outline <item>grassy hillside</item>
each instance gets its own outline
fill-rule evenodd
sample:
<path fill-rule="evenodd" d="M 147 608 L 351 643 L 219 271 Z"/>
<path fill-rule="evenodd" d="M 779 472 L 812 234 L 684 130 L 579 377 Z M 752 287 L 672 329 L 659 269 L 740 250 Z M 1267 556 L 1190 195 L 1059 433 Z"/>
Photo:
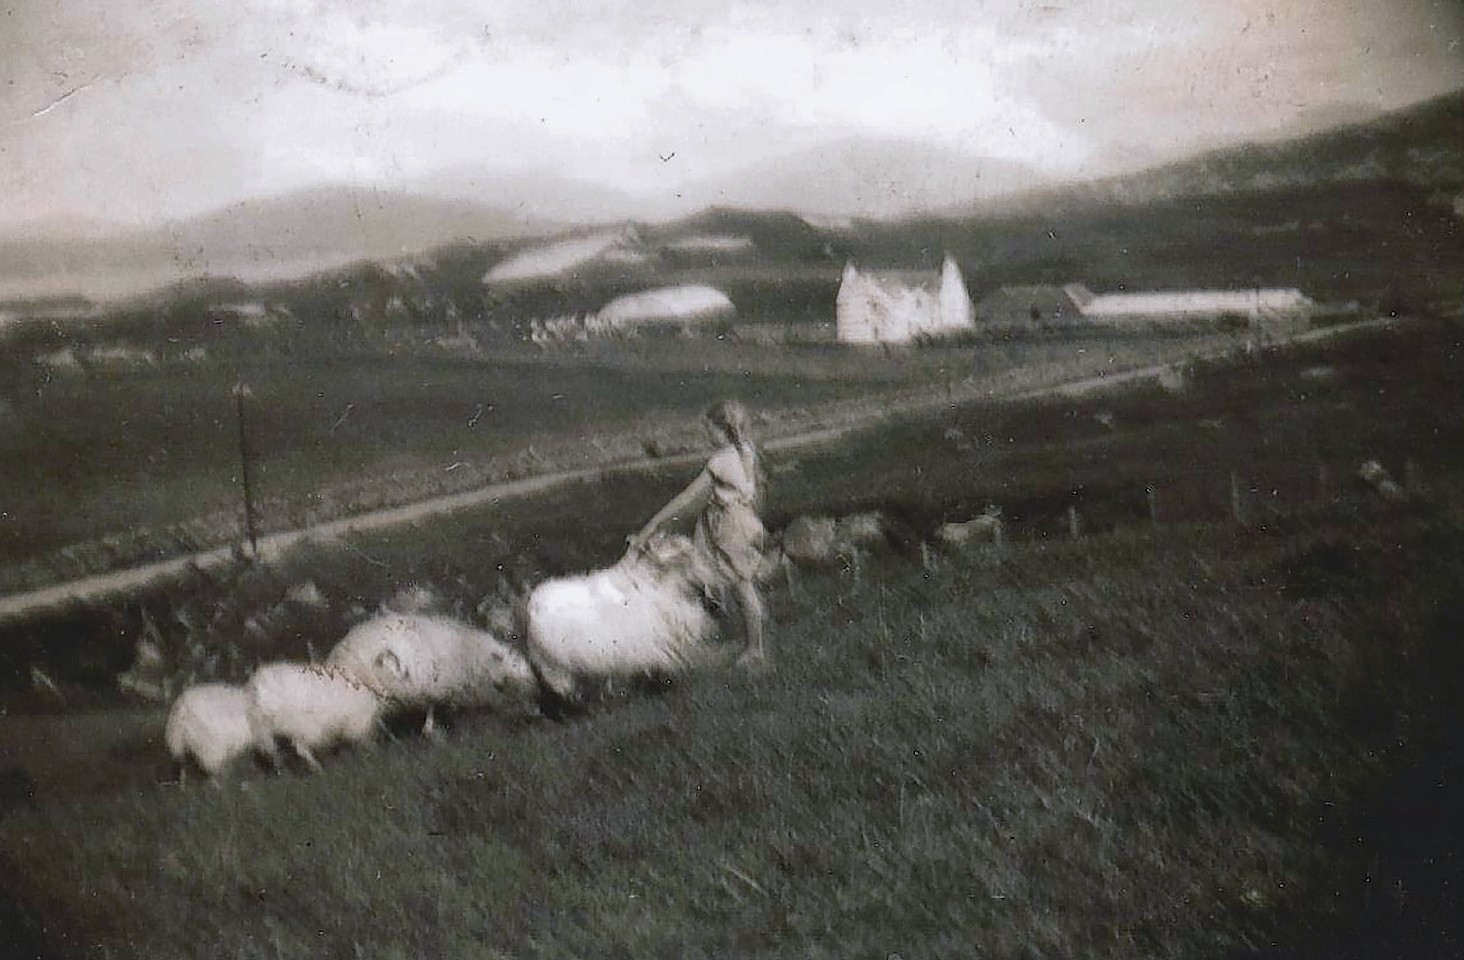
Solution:
<path fill-rule="evenodd" d="M 1006 389 L 1182 357 L 1205 337 L 1148 337 L 1116 342 L 1013 342 L 902 351 L 892 356 L 823 345 L 783 348 L 729 340 L 654 339 L 582 345 L 545 355 L 532 348 L 499 348 L 472 358 L 425 346 L 308 349 L 291 336 L 219 334 L 203 361 L 172 360 L 131 370 L 98 368 L 57 373 L 23 361 L 10 363 L 10 380 L 0 384 L 0 436 L 11 456 L 0 464 L 0 495 L 8 513 L 0 523 L 0 591 L 219 545 L 238 534 L 242 509 L 238 415 L 231 387 L 242 378 L 253 390 L 245 411 L 259 530 L 282 530 L 533 473 L 576 468 L 687 449 L 702 441 L 696 418 L 714 398 L 738 396 L 759 412 L 770 436 L 836 421 L 854 408 L 868 415 L 892 399 L 951 389 Z M 59 555 L 77 544 L 92 544 L 73 556 Z"/>
<path fill-rule="evenodd" d="M 1464 138 L 1464 91 L 1456 91 L 1389 113 L 1272 143 L 1251 143 L 1208 151 L 1194 158 L 1135 173 L 1067 187 L 1033 192 L 1019 198 L 986 205 L 989 209 L 1001 205 L 1031 208 L 1075 202 L 1142 203 L 1179 196 L 1228 194 L 1382 180 L 1456 193 L 1464 186 L 1464 163 L 1457 146 Z"/>
<path fill-rule="evenodd" d="M 1454 468 L 1464 437 L 1456 411 L 1464 407 L 1460 341 L 1456 324 L 1419 322 L 1400 330 L 1263 353 L 1245 359 L 1192 365 L 1180 392 L 1151 385 L 1112 396 L 960 404 L 933 416 L 895 417 L 834 447 L 770 455 L 771 487 L 766 513 L 775 528 L 798 514 L 883 509 L 902 520 L 905 542 L 947 520 L 969 519 L 991 501 L 1001 505 L 1014 540 L 1066 536 L 1073 510 L 1090 533 L 1149 523 L 1154 510 L 1162 524 L 1228 521 L 1237 489 L 1249 521 L 1263 525 L 1282 522 L 1291 512 L 1354 489 L 1357 465 L 1378 457 L 1402 480 L 1412 460 L 1423 478 Z M 509 501 L 433 524 L 353 541 L 346 553 L 307 554 L 285 571 L 243 579 L 244 594 L 229 603 L 210 643 L 239 642 L 246 651 L 303 654 L 302 637 L 319 626 L 308 612 L 292 611 L 262 637 L 247 633 L 245 623 L 279 602 L 291 583 L 314 579 L 343 611 L 354 603 L 370 608 L 399 585 L 427 580 L 447 593 L 468 612 L 495 589 L 503 563 L 543 574 L 595 566 L 615 558 L 627 532 L 691 476 L 691 467 L 614 475 L 531 501 Z M 185 641 L 173 610 L 197 606 L 192 593 L 232 589 L 184 581 L 126 602 L 67 611 L 0 630 L 0 688 L 28 685 L 27 663 L 37 662 L 59 680 L 104 685 L 128 664 L 147 609 L 173 644 Z M 464 405 L 454 428 L 470 432 L 471 410 Z M 365 406 L 352 412 L 336 432 L 373 411 Z M 237 536 L 237 517 L 224 517 L 227 530 Z"/>
<path fill-rule="evenodd" d="M 1455 956 L 1459 940 L 1460 676 L 1461 579 L 1461 335 L 1455 324 L 1417 324 L 1395 331 L 1195 369 L 1180 394 L 1149 390 L 1095 400 L 973 406 L 883 427 L 853 444 L 789 461 L 774 459 L 770 519 L 880 504 L 918 535 L 990 498 L 1007 506 L 1008 548 L 936 553 L 930 565 L 897 543 L 852 574 L 835 569 L 770 586 L 776 673 L 760 677 L 711 672 L 648 694 L 624 693 L 565 723 L 462 718 L 445 747 L 409 740 L 334 760 L 324 775 L 253 779 L 246 791 L 165 787 L 156 711 L 121 710 L 103 691 L 65 723 L 32 697 L 13 696 L 0 841 L 0 918 L 18 946 L 100 956 L 971 956 Z M 163 625 L 179 610 L 222 611 L 220 642 L 291 584 L 313 578 L 336 609 L 374 602 L 400 583 L 432 583 L 467 616 L 496 580 L 498 562 L 550 572 L 606 563 L 629 528 L 686 476 L 666 469 L 303 553 L 284 567 L 138 598 Z M 71 622 L 71 654 L 100 683 L 137 633 L 137 600 Z M 1386 505 L 1346 475 L 1367 455 L 1420 461 L 1427 492 L 1411 505 Z M 305 641 L 338 635 L 340 624 L 294 619 L 250 655 L 301 654 Z M 6 641 L 15 674 L 34 656 L 83 701 L 40 633 Z M 1198 495 L 1233 470 L 1247 478 L 1248 526 L 1234 524 L 1223 498 Z M 1152 526 L 1142 504 L 1149 485 L 1169 504 L 1189 490 L 1189 511 Z M 1334 468 L 1329 493 L 1282 482 L 1289 464 L 1314 477 L 1318 462 Z M 1057 520 L 1076 502 L 1093 536 L 1071 543 Z"/>
<path fill-rule="evenodd" d="M 1277 945 L 1320 957 L 1367 956 L 1384 944 L 1413 956 L 1444 956 L 1460 930 L 1450 917 L 1458 835 L 1437 833 L 1460 794 L 1452 780 L 1417 796 L 1389 792 L 1389 776 L 1431 776 L 1435 713 L 1457 704 L 1458 516 L 1386 517 L 1369 510 L 1325 513 L 1307 533 L 1284 538 L 1199 534 L 1107 538 L 1078 545 L 1024 543 L 1003 554 L 950 555 L 933 571 L 891 556 L 865 567 L 860 584 L 834 572 L 806 579 L 796 596 L 774 596 L 777 673 L 760 678 L 714 674 L 676 683 L 659 696 L 617 700 L 567 723 L 461 724 L 445 747 L 406 742 L 334 761 L 323 775 L 252 781 L 248 790 L 181 789 L 143 782 L 120 792 L 14 809 L 0 825 L 1 890 L 28 925 L 6 927 L 21 945 L 109 957 L 712 956 L 766 957 L 961 956 L 1215 957 L 1269 954 Z M 156 740 L 126 746 L 128 763 L 157 770 Z"/>
<path fill-rule="evenodd" d="M 958 257 L 974 299 L 1004 284 L 1084 282 L 1095 291 L 1201 288 L 1296 287 L 1323 303 L 1353 301 L 1401 312 L 1431 312 L 1443 303 L 1456 310 L 1464 295 L 1459 277 L 1464 269 L 1464 223 L 1435 189 L 1397 181 L 1376 179 L 1344 183 L 1288 186 L 1218 194 L 1194 194 L 1123 205 L 1079 198 L 1051 202 L 1021 213 L 867 228 L 849 242 L 853 255 L 863 261 L 907 263 L 911 251 L 928 251 L 910 266 L 935 266 L 942 249 Z"/>
<path fill-rule="evenodd" d="M 719 372 L 672 380 L 651 367 L 617 372 L 588 366 L 476 362 L 432 357 L 367 357 L 322 361 L 256 363 L 240 368 L 213 362 L 143 371 L 57 378 L 34 392 L 16 392 L 4 430 L 11 456 L 0 469 L 0 484 L 12 512 L 0 534 L 0 561 L 14 563 L 47 549 L 147 527 L 167 526 L 220 512 L 231 516 L 240 501 L 238 420 L 230 386 L 242 376 L 254 392 L 245 409 L 257 494 L 267 506 L 260 518 L 270 527 L 285 528 L 337 511 L 328 501 L 373 475 L 389 500 L 392 484 L 407 486 L 394 495 L 410 499 L 414 485 L 391 477 L 404 470 L 424 478 L 450 469 L 482 480 L 640 453 L 640 444 L 690 422 L 716 397 L 735 393 L 767 410 L 857 396 L 861 384 Z M 599 455 L 591 442 L 600 438 L 620 445 Z M 539 460 L 524 457 L 536 442 Z M 447 472 L 438 485 L 456 480 Z"/>
<path fill-rule="evenodd" d="M 1242 145 L 1131 175 L 1035 192 L 1014 200 L 953 206 L 936 219 L 915 219 L 899 225 L 862 224 L 848 244 L 856 257 L 929 267 L 945 248 L 959 256 L 975 297 L 1003 284 L 1085 282 L 1095 290 L 1207 287 L 1294 286 L 1320 300 L 1355 300 L 1409 312 L 1442 302 L 1457 310 L 1464 297 L 1461 280 L 1464 223 L 1451 208 L 1454 198 L 1464 192 L 1464 167 L 1458 146 L 1464 136 L 1464 92 L 1457 92 L 1375 119 L 1276 143 Z"/>

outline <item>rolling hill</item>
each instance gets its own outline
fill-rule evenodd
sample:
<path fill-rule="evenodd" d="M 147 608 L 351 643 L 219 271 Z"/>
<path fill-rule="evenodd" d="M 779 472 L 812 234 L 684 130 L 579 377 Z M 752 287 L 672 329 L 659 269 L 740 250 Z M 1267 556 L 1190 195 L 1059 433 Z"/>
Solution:
<path fill-rule="evenodd" d="M 565 177 L 547 176 L 542 173 L 505 174 L 472 166 L 457 166 L 425 177 L 413 184 L 413 192 L 423 196 L 487 206 L 495 210 L 511 212 L 525 221 L 575 226 L 592 225 L 631 220 L 657 220 L 674 216 L 674 211 L 661 209 L 655 202 L 598 184 Z"/>
<path fill-rule="evenodd" d="M 1109 179 L 1033 189 L 1037 174 L 1014 163 L 967 158 L 926 144 L 850 138 L 686 190 L 688 198 L 704 198 L 708 211 L 676 221 L 622 193 L 549 177 L 505 177 L 461 167 L 417 184 L 418 194 L 332 186 L 250 201 L 156 229 L 100 237 L 39 229 L 0 240 L 0 298 L 77 293 L 109 300 L 205 275 L 234 277 L 251 284 L 288 281 L 363 260 L 386 260 L 443 247 L 542 236 L 596 221 L 637 222 L 651 247 L 701 235 L 750 237 L 755 250 L 736 263 L 759 267 L 836 261 L 852 254 L 870 263 L 921 267 L 948 248 L 982 276 L 1004 283 L 1088 278 L 1096 283 L 1328 283 L 1349 297 L 1366 291 L 1375 278 L 1358 283 L 1347 261 L 1400 264 L 1412 275 L 1433 271 L 1457 242 L 1456 198 L 1464 192 L 1464 95 L 1463 90 L 1406 109 L 1291 138 L 1214 150 L 1185 161 Z M 665 257 L 655 257 L 653 274 L 707 267 L 709 255 Z M 1348 109 L 1335 117 L 1366 117 Z"/>
<path fill-rule="evenodd" d="M 842 139 L 688 189 L 686 193 L 708 204 L 756 209 L 778 209 L 821 218 L 894 218 L 939 209 L 953 197 L 991 199 L 1040 185 L 1042 176 L 1021 164 L 990 158 L 974 158 L 916 140 L 888 140 L 853 137 Z"/>
<path fill-rule="evenodd" d="M 54 234 L 0 240 L 0 294 L 74 292 L 105 299 L 134 294 L 188 278 L 205 275 L 227 275 L 254 282 L 296 277 L 357 260 L 394 258 L 465 238 L 479 241 L 551 232 L 558 223 L 474 202 L 358 188 L 329 187 L 240 202 L 221 210 L 147 230 L 72 239 Z"/>
<path fill-rule="evenodd" d="M 1455 193 L 1464 190 L 1464 91 L 1458 91 L 1370 119 L 1289 139 L 1211 150 L 1191 159 L 1121 176 L 1031 191 L 1006 201 L 967 201 L 943 208 L 942 215 L 959 216 L 995 211 L 1031 211 L 1069 205 L 1132 204 L 1185 196 L 1225 194 L 1362 181 L 1389 181 Z"/>

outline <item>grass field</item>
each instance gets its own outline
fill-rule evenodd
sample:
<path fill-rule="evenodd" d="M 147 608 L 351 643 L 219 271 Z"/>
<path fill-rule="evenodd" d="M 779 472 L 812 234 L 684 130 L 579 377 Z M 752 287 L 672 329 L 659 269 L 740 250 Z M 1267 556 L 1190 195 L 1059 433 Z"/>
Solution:
<path fill-rule="evenodd" d="M 453 357 L 424 350 L 288 354 L 242 351 L 197 364 L 173 363 L 154 368 L 49 374 L 13 362 L 0 431 L 8 455 L 0 464 L 0 590 L 17 590 L 125 564 L 163 559 L 239 537 L 242 501 L 238 414 L 231 387 L 242 378 L 253 392 L 244 413 L 259 531 L 287 529 L 513 477 L 672 451 L 700 441 L 696 418 L 714 398 L 738 396 L 760 413 L 769 437 L 880 409 L 881 404 L 949 390 L 1010 389 L 1185 356 L 1217 338 L 1193 335 L 1005 342 L 876 353 L 830 347 L 773 347 L 705 339 L 629 341 L 546 355 L 504 348 L 485 358 Z"/>
<path fill-rule="evenodd" d="M 1446 630 L 1460 619 L 1456 521 L 1327 512 L 1309 534 L 1280 538 L 1198 533 L 1014 546 L 1008 554 L 953 557 L 931 572 L 892 556 L 866 567 L 862 585 L 830 572 L 775 600 L 776 675 L 708 675 L 562 723 L 464 722 L 442 748 L 410 741 L 334 761 L 325 775 L 254 781 L 246 791 L 156 786 L 138 775 L 158 768 L 155 742 L 125 744 L 140 783 L 15 811 L 0 826 L 7 894 L 58 949 L 79 955 L 159 957 L 674 956 L 1230 956 L 1267 953 L 1275 943 L 1319 956 L 1368 956 L 1367 945 L 1414 945 L 1408 956 L 1440 956 L 1457 931 L 1429 902 L 1458 866 L 1391 861 L 1390 830 L 1357 801 L 1386 788 L 1389 772 L 1426 756 L 1429 718 L 1458 692 L 1458 652 Z M 1459 788 L 1406 799 L 1411 829 L 1451 811 Z M 1405 583 L 1402 564 L 1431 572 Z"/>
<path fill-rule="evenodd" d="M 1066 537 L 1071 508 L 1089 534 L 1150 523 L 1151 488 L 1165 524 L 1230 522 L 1233 475 L 1240 481 L 1249 519 L 1261 528 L 1282 521 L 1292 512 L 1351 489 L 1358 463 L 1379 457 L 1401 478 L 1410 459 L 1424 476 L 1452 468 L 1464 441 L 1455 411 L 1464 406 L 1464 382 L 1451 373 L 1460 361 L 1454 324 L 1420 322 L 1403 335 L 1384 333 L 1190 366 L 1188 387 L 1178 393 L 1150 385 L 1110 396 L 965 404 L 932 415 L 895 417 L 832 447 L 769 456 L 768 523 L 775 529 L 797 515 L 881 509 L 898 519 L 905 543 L 929 534 L 943 521 L 968 519 L 990 502 L 1000 504 L 1012 539 Z M 493 593 L 505 568 L 539 576 L 602 565 L 617 557 L 627 533 L 691 476 L 692 468 L 668 468 L 612 475 L 529 500 L 511 500 L 391 532 L 348 538 L 345 549 L 311 548 L 276 569 L 232 571 L 161 585 L 138 596 L 0 627 L 0 689 L 28 683 L 24 664 L 36 661 L 57 678 L 106 684 L 132 657 L 131 643 L 151 622 L 177 645 L 187 635 L 175 612 L 210 608 L 210 645 L 240 644 L 247 652 L 304 655 L 301 636 L 337 628 L 349 607 L 373 607 L 395 588 L 429 582 L 465 612 Z M 314 580 L 334 601 L 328 621 L 282 603 L 289 586 Z M 274 613 L 280 623 L 262 635 L 248 630 L 249 620 Z M 115 639 L 101 647 L 88 642 L 99 635 Z"/>
<path fill-rule="evenodd" d="M 933 567 L 897 548 L 870 558 L 857 581 L 835 569 L 771 588 L 777 672 L 760 678 L 710 672 L 649 695 L 618 697 L 567 723 L 463 718 L 443 747 L 409 740 L 335 760 L 321 777 L 255 778 L 246 791 L 162 786 L 156 714 L 120 709 L 102 693 L 70 723 L 48 726 L 31 697 L 8 697 L 25 731 L 53 730 L 54 743 L 31 745 L 36 801 L 12 787 L 0 834 L 0 917 L 19 947 L 88 956 L 917 957 L 1457 956 L 1460 938 L 1461 600 L 1460 330 L 1454 324 L 1418 323 L 1402 330 L 1196 369 L 1180 394 L 1148 389 L 1100 400 L 966 406 L 936 417 L 887 425 L 846 446 L 775 463 L 770 519 L 881 504 L 918 534 L 991 498 L 1007 507 L 1009 547 L 937 554 Z M 664 469 L 300 554 L 287 568 L 234 581 L 258 600 L 308 575 L 339 605 L 372 602 L 400 583 L 429 582 L 468 610 L 515 556 L 550 571 L 606 562 L 624 535 L 686 476 Z M 70 630 L 93 631 L 69 656 L 93 662 L 61 680 L 95 687 L 135 637 L 138 600 L 163 622 L 172 604 L 201 600 L 194 583 L 87 614 L 71 610 Z M 1345 479 L 1361 457 L 1416 458 L 1433 492 L 1408 506 L 1387 506 Z M 1251 477 L 1248 527 L 1231 522 L 1225 497 L 1196 494 L 1233 471 Z M 1329 497 L 1260 480 L 1291 468 L 1311 476 L 1321 461 L 1339 478 Z M 1155 484 L 1188 511 L 1155 528 L 1145 514 L 1144 488 Z M 7 645 L 13 672 L 45 647 L 40 634 L 13 633 Z M 1095 536 L 1068 542 L 1059 521 L 1076 501 Z"/>

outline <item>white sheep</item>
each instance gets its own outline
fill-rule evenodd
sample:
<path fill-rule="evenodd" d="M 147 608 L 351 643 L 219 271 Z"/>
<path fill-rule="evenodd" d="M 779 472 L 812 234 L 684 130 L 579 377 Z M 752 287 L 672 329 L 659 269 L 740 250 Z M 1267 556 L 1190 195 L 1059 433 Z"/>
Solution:
<path fill-rule="evenodd" d="M 1156 379 L 1159 386 L 1164 390 L 1172 393 L 1183 391 L 1186 387 L 1189 377 L 1185 365 L 1169 365 L 1162 368 L 1159 372 Z"/>
<path fill-rule="evenodd" d="M 849 514 L 839 518 L 835 525 L 836 548 L 848 551 L 869 548 L 884 542 L 888 536 L 889 522 L 885 515 L 877 510 L 861 513 Z"/>
<path fill-rule="evenodd" d="M 230 765 L 250 751 L 256 739 L 249 719 L 248 697 L 243 687 L 233 684 L 212 682 L 193 685 L 185 689 L 174 701 L 165 724 L 164 740 L 170 755 L 180 766 L 180 780 L 185 780 L 190 758 L 215 784 Z"/>
<path fill-rule="evenodd" d="M 381 721 L 387 701 L 366 685 L 336 669 L 324 666 L 280 661 L 259 666 L 245 686 L 248 715 L 256 748 L 279 768 L 277 741 L 284 739 L 313 770 L 322 769 L 313 752 L 338 744 L 370 744 Z"/>
<path fill-rule="evenodd" d="M 890 521 L 878 510 L 839 517 L 798 517 L 785 527 L 778 541 L 766 553 L 757 573 L 760 580 L 767 580 L 781 570 L 790 589 L 794 586 L 793 567 L 800 565 L 820 565 L 840 563 L 859 581 L 864 552 L 887 540 Z"/>
<path fill-rule="evenodd" d="M 1377 459 L 1370 459 L 1362 464 L 1358 472 L 1359 477 L 1376 491 L 1381 497 L 1391 502 L 1401 502 L 1409 498 L 1407 491 L 1397 483 L 1383 465 Z"/>
<path fill-rule="evenodd" d="M 525 656 L 489 632 L 450 618 L 419 613 L 384 613 L 354 627 L 330 652 L 325 664 L 355 678 L 398 706 L 428 708 L 423 733 L 435 733 L 434 710 L 435 706 L 478 707 L 522 711 L 534 701 L 538 683 Z"/>
<path fill-rule="evenodd" d="M 701 601 L 691 573 L 691 543 L 685 536 L 668 536 L 652 541 L 644 552 L 628 555 L 612 568 L 545 581 L 531 592 L 526 606 L 528 656 L 546 686 L 561 698 L 574 699 L 579 678 L 612 678 L 669 672 L 674 674 L 719 659 L 709 642 L 716 633 L 715 622 Z"/>
<path fill-rule="evenodd" d="M 782 556 L 788 561 L 796 563 L 824 563 L 830 561 L 835 554 L 837 546 L 837 521 L 830 517 L 805 517 L 796 518 L 784 529 L 781 540 Z"/>
<path fill-rule="evenodd" d="M 936 539 L 947 546 L 960 546 L 973 541 L 987 541 L 998 547 L 1004 542 L 1004 527 L 999 506 L 992 504 L 986 507 L 982 515 L 966 521 L 944 523 L 936 531 Z"/>

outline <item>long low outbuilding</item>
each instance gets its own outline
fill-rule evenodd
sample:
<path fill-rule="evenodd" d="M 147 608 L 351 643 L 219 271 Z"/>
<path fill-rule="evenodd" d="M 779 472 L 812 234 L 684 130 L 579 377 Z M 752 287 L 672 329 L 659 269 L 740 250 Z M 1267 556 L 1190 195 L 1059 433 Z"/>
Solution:
<path fill-rule="evenodd" d="M 1246 290 L 1207 290 L 1110 293 L 1092 296 L 1081 307 L 1083 316 L 1092 319 L 1136 317 L 1159 317 L 1220 316 L 1228 314 L 1257 317 L 1273 314 L 1304 313 L 1314 306 L 1313 302 L 1298 290 L 1257 288 Z"/>
<path fill-rule="evenodd" d="M 1003 286 L 988 294 L 976 306 L 977 323 L 1005 326 L 1074 324 L 1082 322 L 1108 324 L 1171 322 L 1236 318 L 1253 321 L 1307 317 L 1316 309 L 1316 303 L 1296 288 L 1271 288 L 1188 290 L 1094 293 L 1081 283 L 1057 285 Z"/>

